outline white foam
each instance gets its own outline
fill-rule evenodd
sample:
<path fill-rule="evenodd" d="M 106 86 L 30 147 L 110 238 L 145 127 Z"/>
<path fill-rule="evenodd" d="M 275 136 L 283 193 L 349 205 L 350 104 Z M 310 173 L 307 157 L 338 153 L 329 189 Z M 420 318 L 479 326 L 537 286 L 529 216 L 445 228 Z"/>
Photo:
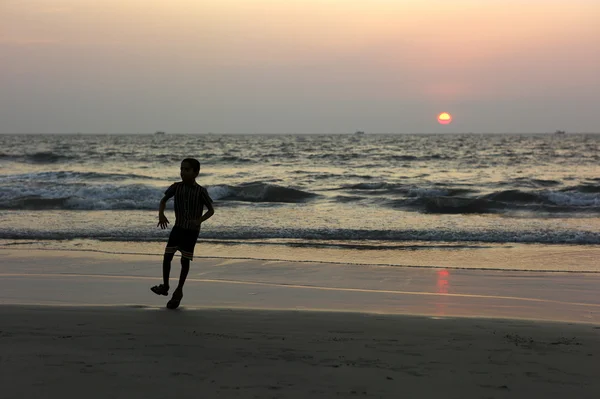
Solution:
<path fill-rule="evenodd" d="M 588 206 L 600 206 L 600 194 L 598 193 L 565 192 L 550 191 L 542 194 L 545 197 L 550 201 L 557 205 L 566 206 L 575 206 L 579 207 Z"/>
<path fill-rule="evenodd" d="M 216 200 L 227 197 L 234 194 L 234 192 L 231 188 L 231 187 L 224 185 L 218 185 L 214 186 L 211 186 L 207 188 L 207 190 L 211 199 Z"/>

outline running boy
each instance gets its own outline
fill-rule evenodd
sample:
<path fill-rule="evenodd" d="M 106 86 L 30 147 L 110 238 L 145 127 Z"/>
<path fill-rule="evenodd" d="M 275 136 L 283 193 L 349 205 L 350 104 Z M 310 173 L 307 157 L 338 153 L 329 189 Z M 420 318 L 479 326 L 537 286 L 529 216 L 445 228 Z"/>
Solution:
<path fill-rule="evenodd" d="M 169 278 L 172 260 L 177 249 L 181 252 L 181 271 L 179 283 L 167 305 L 170 310 L 178 307 L 183 296 L 183 288 L 189 269 L 197 239 L 199 235 L 201 224 L 212 216 L 214 212 L 212 201 L 205 188 L 195 182 L 200 170 L 200 164 L 198 160 L 186 157 L 181 163 L 180 174 L 182 181 L 172 184 L 165 192 L 159 206 L 159 220 L 158 225 L 163 229 L 167 228 L 169 222 L 164 213 L 167 201 L 174 196 L 174 208 L 176 220 L 169 237 L 165 250 L 163 261 L 163 284 L 154 286 L 150 289 L 158 295 L 168 296 L 169 286 Z M 208 211 L 203 215 L 204 205 Z"/>

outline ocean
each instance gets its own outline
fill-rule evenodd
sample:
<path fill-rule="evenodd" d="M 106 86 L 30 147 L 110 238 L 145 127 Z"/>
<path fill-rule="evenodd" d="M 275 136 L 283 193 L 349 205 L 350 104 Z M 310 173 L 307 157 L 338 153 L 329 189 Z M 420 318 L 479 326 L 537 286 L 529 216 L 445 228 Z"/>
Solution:
<path fill-rule="evenodd" d="M 0 247 L 105 251 L 120 253 L 160 254 L 170 231 L 157 228 L 157 205 L 168 185 L 179 180 L 180 161 L 188 156 L 199 159 L 202 165 L 197 182 L 207 188 L 215 203 L 215 215 L 203 225 L 195 255 L 213 257 L 338 262 L 364 265 L 469 267 L 499 269 L 600 272 L 596 256 L 600 246 L 600 134 L 533 134 L 343 135 L 218 135 L 79 135 L 56 134 L 50 135 L 0 135 Z M 533 255 L 558 252 L 564 255 L 559 263 Z M 174 222 L 172 201 L 167 207 L 167 217 Z M 529 256 L 529 261 L 515 266 L 514 260 Z M 574 259 L 565 254 L 578 253 Z"/>

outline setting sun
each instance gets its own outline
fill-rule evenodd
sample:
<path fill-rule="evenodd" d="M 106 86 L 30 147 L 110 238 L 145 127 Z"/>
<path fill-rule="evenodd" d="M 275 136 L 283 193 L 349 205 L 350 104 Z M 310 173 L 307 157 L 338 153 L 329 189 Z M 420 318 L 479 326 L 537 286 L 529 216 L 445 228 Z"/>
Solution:
<path fill-rule="evenodd" d="M 450 124 L 452 121 L 452 117 L 449 113 L 445 112 L 443 112 L 438 115 L 437 119 L 440 124 L 445 124 L 443 125 Z"/>

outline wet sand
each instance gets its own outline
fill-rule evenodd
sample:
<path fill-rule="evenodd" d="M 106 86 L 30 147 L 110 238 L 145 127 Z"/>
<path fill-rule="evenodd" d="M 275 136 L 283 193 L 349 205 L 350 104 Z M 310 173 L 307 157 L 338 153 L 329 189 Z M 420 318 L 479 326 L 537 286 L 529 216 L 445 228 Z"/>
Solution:
<path fill-rule="evenodd" d="M 477 317 L 556 321 L 600 324 L 600 273 L 559 273 L 448 269 L 440 268 L 413 268 L 314 263 L 207 258 L 195 260 L 188 275 L 182 305 L 190 309 L 207 308 L 233 308 L 367 312 L 387 314 L 424 315 L 443 317 Z M 88 305 L 126 305 L 163 307 L 169 298 L 152 294 L 148 289 L 162 280 L 160 257 L 150 256 L 69 251 L 17 250 L 0 250 L 0 256 L 4 261 L 0 270 L 0 304 Z M 170 285 L 175 286 L 179 275 L 178 258 L 173 263 Z"/>

